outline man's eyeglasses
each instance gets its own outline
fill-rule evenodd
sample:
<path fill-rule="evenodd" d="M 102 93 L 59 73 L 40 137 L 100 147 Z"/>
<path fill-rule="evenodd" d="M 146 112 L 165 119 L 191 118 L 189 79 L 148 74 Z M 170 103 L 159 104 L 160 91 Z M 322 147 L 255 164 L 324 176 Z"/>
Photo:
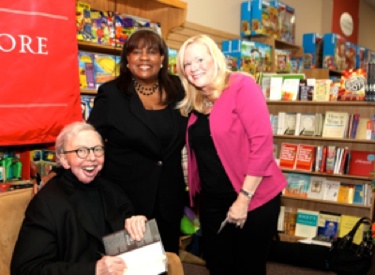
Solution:
<path fill-rule="evenodd" d="M 91 150 L 94 153 L 95 157 L 100 157 L 104 155 L 104 146 L 98 145 L 99 146 L 91 147 L 79 147 L 78 149 L 66 151 L 63 151 L 63 154 L 66 154 L 75 152 L 78 157 L 85 160 L 90 153 Z"/>

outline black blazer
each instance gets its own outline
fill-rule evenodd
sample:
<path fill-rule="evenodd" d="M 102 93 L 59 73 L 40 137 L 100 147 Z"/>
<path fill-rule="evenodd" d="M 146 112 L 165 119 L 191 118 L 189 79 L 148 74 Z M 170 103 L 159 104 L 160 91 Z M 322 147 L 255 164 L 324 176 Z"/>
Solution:
<path fill-rule="evenodd" d="M 121 186 L 134 206 L 135 212 L 146 216 L 150 219 L 154 217 L 155 209 L 167 222 L 179 222 L 182 217 L 185 197 L 185 185 L 181 163 L 181 153 L 184 143 L 187 119 L 180 114 L 179 110 L 174 108 L 177 101 L 167 107 L 171 114 L 174 132 L 172 140 L 163 154 L 161 144 L 157 132 L 133 86 L 129 87 L 130 96 L 117 88 L 117 80 L 113 80 L 100 86 L 88 121 L 98 130 L 104 139 L 105 145 L 105 162 L 102 175 Z M 184 90 L 178 77 L 172 75 L 172 80 L 177 84 L 179 96 L 178 101 L 184 97 Z"/>
<path fill-rule="evenodd" d="M 93 220 L 92 216 L 80 202 L 80 198 L 73 183 L 66 178 L 64 174 L 51 180 L 31 201 L 26 211 L 25 216 L 14 251 L 11 266 L 11 274 L 18 274 L 22 275 L 35 274 L 95 274 L 96 261 L 100 259 L 104 249 L 98 227 Z M 96 182 L 100 191 L 104 208 L 104 215 L 107 226 L 108 233 L 124 229 L 124 220 L 132 214 L 132 205 L 119 187 L 101 178 L 96 178 Z"/>

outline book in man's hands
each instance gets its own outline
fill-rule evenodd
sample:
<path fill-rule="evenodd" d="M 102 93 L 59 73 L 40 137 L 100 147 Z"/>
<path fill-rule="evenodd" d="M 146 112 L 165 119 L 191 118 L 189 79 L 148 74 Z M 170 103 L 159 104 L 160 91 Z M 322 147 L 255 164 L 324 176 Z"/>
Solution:
<path fill-rule="evenodd" d="M 105 249 L 106 255 L 122 257 L 121 258 L 125 261 L 127 268 L 124 274 L 129 275 L 153 275 L 162 273 L 167 271 L 167 258 L 161 240 L 156 221 L 153 219 L 146 222 L 146 231 L 142 240 L 138 241 L 132 239 L 126 230 L 121 230 L 105 236 L 102 238 Z"/>

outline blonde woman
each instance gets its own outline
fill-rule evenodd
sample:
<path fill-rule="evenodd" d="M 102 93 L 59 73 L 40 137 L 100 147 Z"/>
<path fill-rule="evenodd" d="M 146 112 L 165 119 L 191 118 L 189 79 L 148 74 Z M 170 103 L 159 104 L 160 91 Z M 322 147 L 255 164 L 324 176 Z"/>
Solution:
<path fill-rule="evenodd" d="M 179 51 L 177 65 L 186 95 L 178 106 L 184 116 L 189 116 L 187 133 L 188 165 L 188 178 L 191 204 L 195 203 L 195 196 L 199 194 L 199 209 L 205 257 L 210 274 L 266 274 L 266 258 L 273 237 L 277 229 L 277 222 L 280 206 L 280 194 L 287 183 L 273 156 L 273 138 L 267 106 L 262 91 L 250 75 L 230 72 L 227 68 L 225 58 L 218 46 L 211 38 L 205 35 L 199 35 L 186 40 Z"/>

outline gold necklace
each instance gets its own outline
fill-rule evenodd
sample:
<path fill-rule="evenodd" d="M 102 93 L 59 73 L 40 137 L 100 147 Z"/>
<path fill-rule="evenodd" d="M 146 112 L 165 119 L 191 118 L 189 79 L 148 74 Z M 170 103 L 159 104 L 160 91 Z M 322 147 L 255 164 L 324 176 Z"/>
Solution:
<path fill-rule="evenodd" d="M 154 86 L 150 87 L 145 87 L 143 86 L 138 82 L 134 79 L 133 78 L 135 90 L 139 93 L 146 96 L 150 96 L 150 95 L 154 94 L 159 87 L 159 83 L 157 81 Z"/>

